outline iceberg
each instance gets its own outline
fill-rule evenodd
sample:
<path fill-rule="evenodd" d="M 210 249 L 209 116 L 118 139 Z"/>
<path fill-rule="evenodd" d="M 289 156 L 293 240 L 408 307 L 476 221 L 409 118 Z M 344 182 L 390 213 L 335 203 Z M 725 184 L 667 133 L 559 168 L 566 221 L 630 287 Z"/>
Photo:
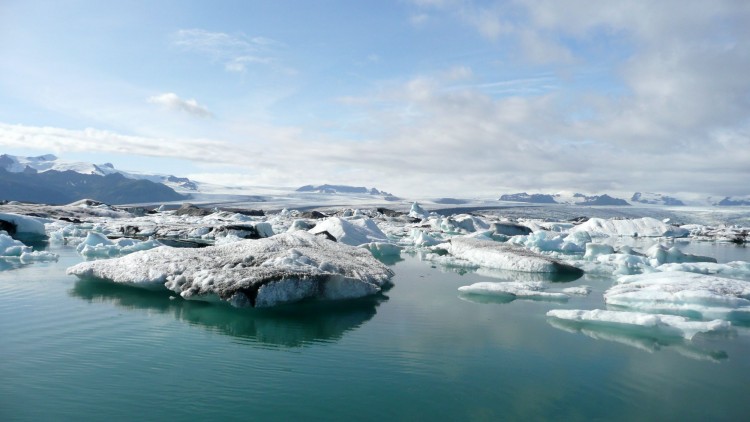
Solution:
<path fill-rule="evenodd" d="M 733 320 L 747 320 L 750 316 L 750 282 L 746 281 L 687 272 L 675 271 L 673 272 L 660 272 L 620 277 L 615 285 L 608 289 L 604 294 L 605 302 L 609 305 L 645 312 L 683 315 L 698 319 L 712 319 L 717 318 Z"/>
<path fill-rule="evenodd" d="M 426 219 L 429 215 L 429 213 L 420 206 L 418 202 L 414 202 L 411 207 L 410 211 L 408 214 L 409 217 L 421 219 Z"/>
<path fill-rule="evenodd" d="M 699 333 L 725 331 L 729 330 L 732 326 L 729 322 L 718 319 L 710 321 L 692 321 L 684 317 L 672 315 L 666 315 L 637 312 L 602 310 L 581 310 L 555 309 L 547 312 L 548 317 L 574 322 L 582 325 L 612 327 L 627 330 L 644 331 L 659 335 L 670 336 L 679 336 L 689 340 Z"/>
<path fill-rule="evenodd" d="M 670 248 L 657 244 L 648 249 L 647 256 L 652 259 L 652 265 L 656 266 L 667 263 L 707 262 L 712 263 L 718 262 L 715 258 L 684 253 L 674 246 Z"/>
<path fill-rule="evenodd" d="M 632 237 L 684 237 L 690 234 L 688 230 L 670 225 L 656 219 L 649 217 L 621 220 L 613 219 L 591 218 L 587 221 L 571 229 L 569 233 L 574 233 L 583 231 L 588 233 L 593 237 L 623 236 Z"/>
<path fill-rule="evenodd" d="M 17 260 L 24 264 L 36 261 L 56 261 L 59 255 L 44 251 L 33 251 L 33 248 L 13 238 L 3 231 L 0 231 L 0 260 Z"/>
<path fill-rule="evenodd" d="M 358 247 L 363 248 L 369 250 L 374 256 L 379 257 L 399 257 L 402 249 L 400 246 L 394 244 L 382 242 L 370 242 L 372 243 L 363 244 Z"/>
<path fill-rule="evenodd" d="M 710 275 L 716 275 L 734 278 L 750 279 L 750 262 L 742 261 L 735 261 L 723 264 L 709 262 L 687 263 L 672 263 L 660 265 L 656 269 L 659 271 L 679 271 L 696 273 Z"/>
<path fill-rule="evenodd" d="M 145 241 L 127 238 L 123 238 L 111 240 L 102 234 L 94 232 L 89 232 L 85 239 L 76 248 L 77 252 L 83 256 L 91 258 L 96 257 L 110 257 L 119 255 L 123 255 L 140 251 L 152 249 L 163 245 L 159 241 L 152 239 Z"/>
<path fill-rule="evenodd" d="M 562 234 L 546 231 L 538 231 L 527 235 L 515 236 L 510 239 L 508 243 L 524 246 L 537 252 L 548 251 L 559 251 L 573 253 L 583 252 L 584 248 L 576 243 L 567 241 L 568 236 L 560 235 Z"/>
<path fill-rule="evenodd" d="M 457 289 L 463 294 L 471 294 L 493 296 L 505 296 L 511 298 L 520 298 L 532 300 L 542 300 L 565 301 L 570 297 L 566 294 L 562 293 L 546 292 L 543 283 L 537 282 L 517 282 L 510 281 L 506 282 L 481 282 L 466 286 L 462 286 Z"/>
<path fill-rule="evenodd" d="M 9 235 L 20 234 L 42 236 L 42 237 L 46 236 L 44 220 L 38 218 L 10 213 L 0 213 L 0 230 L 5 230 Z"/>
<path fill-rule="evenodd" d="M 355 246 L 373 242 L 387 242 L 387 237 L 378 227 L 372 219 L 368 218 L 362 218 L 346 220 L 338 217 L 330 217 L 309 230 L 310 233 L 315 234 L 326 232 L 333 236 L 337 241 L 348 245 Z"/>
<path fill-rule="evenodd" d="M 94 278 L 149 289 L 167 289 L 179 294 L 183 299 L 209 301 L 225 301 L 236 307 L 268 307 L 310 299 L 330 300 L 356 298 L 378 293 L 391 279 L 393 272 L 364 249 L 333 242 L 304 231 L 297 231 L 257 240 L 244 240 L 224 245 L 195 249 L 172 248 L 164 246 L 114 259 L 86 262 L 68 268 L 68 273 L 82 278 Z"/>
<path fill-rule="evenodd" d="M 490 225 L 490 230 L 495 234 L 508 236 L 527 235 L 532 233 L 532 230 L 528 227 L 517 223 L 506 221 L 501 222 L 495 222 Z"/>
<path fill-rule="evenodd" d="M 526 272 L 555 273 L 569 273 L 582 274 L 583 270 L 516 245 L 500 243 L 493 241 L 467 237 L 457 237 L 450 240 L 446 245 L 448 253 L 454 256 L 471 262 L 481 267 Z"/>

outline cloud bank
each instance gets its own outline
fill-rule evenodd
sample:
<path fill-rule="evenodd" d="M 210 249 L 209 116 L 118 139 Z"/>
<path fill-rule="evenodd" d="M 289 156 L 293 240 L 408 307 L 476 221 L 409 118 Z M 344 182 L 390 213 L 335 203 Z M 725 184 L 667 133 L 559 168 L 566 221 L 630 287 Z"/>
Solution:
<path fill-rule="evenodd" d="M 205 106 L 199 105 L 195 99 L 187 99 L 187 100 L 180 98 L 176 93 L 164 93 L 159 95 L 151 96 L 146 100 L 150 103 L 160 105 L 170 110 L 174 111 L 183 112 L 193 116 L 202 117 L 210 117 L 213 115 Z"/>

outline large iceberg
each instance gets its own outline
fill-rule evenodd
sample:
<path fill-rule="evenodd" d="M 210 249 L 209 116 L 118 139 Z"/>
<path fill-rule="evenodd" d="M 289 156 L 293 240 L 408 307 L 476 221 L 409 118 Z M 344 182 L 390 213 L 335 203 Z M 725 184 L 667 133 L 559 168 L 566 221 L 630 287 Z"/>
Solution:
<path fill-rule="evenodd" d="M 747 320 L 750 316 L 750 282 L 701 274 L 676 271 L 671 272 L 659 272 L 619 277 L 617 284 L 608 289 L 604 295 L 605 302 L 609 305 L 645 312 L 683 315 L 695 318 L 708 319 L 720 318 L 734 320 Z"/>
<path fill-rule="evenodd" d="M 659 220 L 649 217 L 634 219 L 612 219 L 592 218 L 585 222 L 571 229 L 569 233 L 586 232 L 595 237 L 612 236 L 645 237 L 684 237 L 688 235 L 689 231 L 685 229 L 670 225 Z"/>
<path fill-rule="evenodd" d="M 569 321 L 584 325 L 601 326 L 640 331 L 646 330 L 654 332 L 654 334 L 680 336 L 690 340 L 698 333 L 730 330 L 731 324 L 722 320 L 702 321 L 693 321 L 681 316 L 606 310 L 578 310 L 556 309 L 546 312 L 548 317 Z"/>
<path fill-rule="evenodd" d="M 366 250 L 331 241 L 303 231 L 297 231 L 257 240 L 245 240 L 225 245 L 196 249 L 184 249 L 165 247 L 134 253 L 121 258 L 81 263 L 68 269 L 68 273 L 83 278 L 96 278 L 149 289 L 170 289 L 186 299 L 210 301 L 224 300 L 236 307 L 269 307 L 310 298 L 331 300 L 361 297 L 379 292 L 392 276 L 392 271 L 377 260 Z"/>
<path fill-rule="evenodd" d="M 527 272 L 554 273 L 571 273 L 582 274 L 582 270 L 554 259 L 515 245 L 501 243 L 493 241 L 467 237 L 455 237 L 446 244 L 448 252 L 455 257 L 469 261 L 481 267 Z"/>

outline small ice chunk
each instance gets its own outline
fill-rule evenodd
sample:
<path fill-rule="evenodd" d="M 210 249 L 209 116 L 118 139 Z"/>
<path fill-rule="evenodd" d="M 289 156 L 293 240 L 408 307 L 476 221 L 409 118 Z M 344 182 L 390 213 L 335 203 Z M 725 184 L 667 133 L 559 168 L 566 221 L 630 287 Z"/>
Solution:
<path fill-rule="evenodd" d="M 412 229 L 410 236 L 407 238 L 405 240 L 417 247 L 426 247 L 433 246 L 439 244 L 444 241 L 435 237 L 431 234 L 423 230 L 419 229 Z"/>
<path fill-rule="evenodd" d="M 128 254 L 134 252 L 146 250 L 162 246 L 162 243 L 154 239 L 150 239 L 145 241 L 127 238 L 118 239 L 113 241 L 109 239 L 101 233 L 89 232 L 85 240 L 76 247 L 76 250 L 83 256 L 91 258 L 98 257 L 109 257 Z"/>
<path fill-rule="evenodd" d="M 703 262 L 708 262 L 717 263 L 716 259 L 711 257 L 701 256 L 684 253 L 675 246 L 668 248 L 662 245 L 657 244 L 648 249 L 647 256 L 652 259 L 652 265 L 656 266 L 667 263 Z"/>
<path fill-rule="evenodd" d="M 562 292 L 569 295 L 586 296 L 591 292 L 591 287 L 586 285 L 580 285 L 582 286 L 570 287 L 562 289 Z"/>
<path fill-rule="evenodd" d="M 608 255 L 614 253 L 614 248 L 610 245 L 603 244 L 587 243 L 585 246 L 585 250 L 584 259 L 588 260 L 592 260 L 596 259 L 599 255 Z"/>
<path fill-rule="evenodd" d="M 574 322 L 586 325 L 615 327 L 623 329 L 655 331 L 663 335 L 680 336 L 686 339 L 690 340 L 698 333 L 721 331 L 728 331 L 732 327 L 729 322 L 718 319 L 710 321 L 693 321 L 680 316 L 621 311 L 599 310 L 580 310 L 556 309 L 546 312 L 548 317 Z"/>
<path fill-rule="evenodd" d="M 429 215 L 429 213 L 425 210 L 416 202 L 414 202 L 411 207 L 410 211 L 408 215 L 413 218 L 426 219 Z"/>
<path fill-rule="evenodd" d="M 377 257 L 396 256 L 400 256 L 402 248 L 399 246 L 394 244 L 383 242 L 373 242 L 365 244 L 358 246 L 360 247 L 369 250 L 373 255 Z"/>
<path fill-rule="evenodd" d="M 33 251 L 33 248 L 11 237 L 4 231 L 0 231 L 0 259 L 18 260 L 22 263 L 28 263 L 36 261 L 56 261 L 59 255 L 44 251 Z"/>

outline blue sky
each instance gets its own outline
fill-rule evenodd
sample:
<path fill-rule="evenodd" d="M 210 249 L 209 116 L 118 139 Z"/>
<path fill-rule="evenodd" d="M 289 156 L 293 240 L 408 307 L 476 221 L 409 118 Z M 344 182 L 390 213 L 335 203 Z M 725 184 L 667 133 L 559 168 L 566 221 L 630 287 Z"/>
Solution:
<path fill-rule="evenodd" d="M 5 0 L 0 5 L 0 151 L 21 156 L 54 153 L 64 159 L 112 163 L 121 169 L 169 173 L 226 184 L 292 186 L 313 183 L 340 183 L 373 186 L 402 195 L 489 196 L 510 191 L 657 192 L 724 195 L 750 194 L 750 6 L 746 1 L 598 1 L 569 0 L 487 1 L 456 0 L 340 1 L 164 1 L 122 2 Z"/>

